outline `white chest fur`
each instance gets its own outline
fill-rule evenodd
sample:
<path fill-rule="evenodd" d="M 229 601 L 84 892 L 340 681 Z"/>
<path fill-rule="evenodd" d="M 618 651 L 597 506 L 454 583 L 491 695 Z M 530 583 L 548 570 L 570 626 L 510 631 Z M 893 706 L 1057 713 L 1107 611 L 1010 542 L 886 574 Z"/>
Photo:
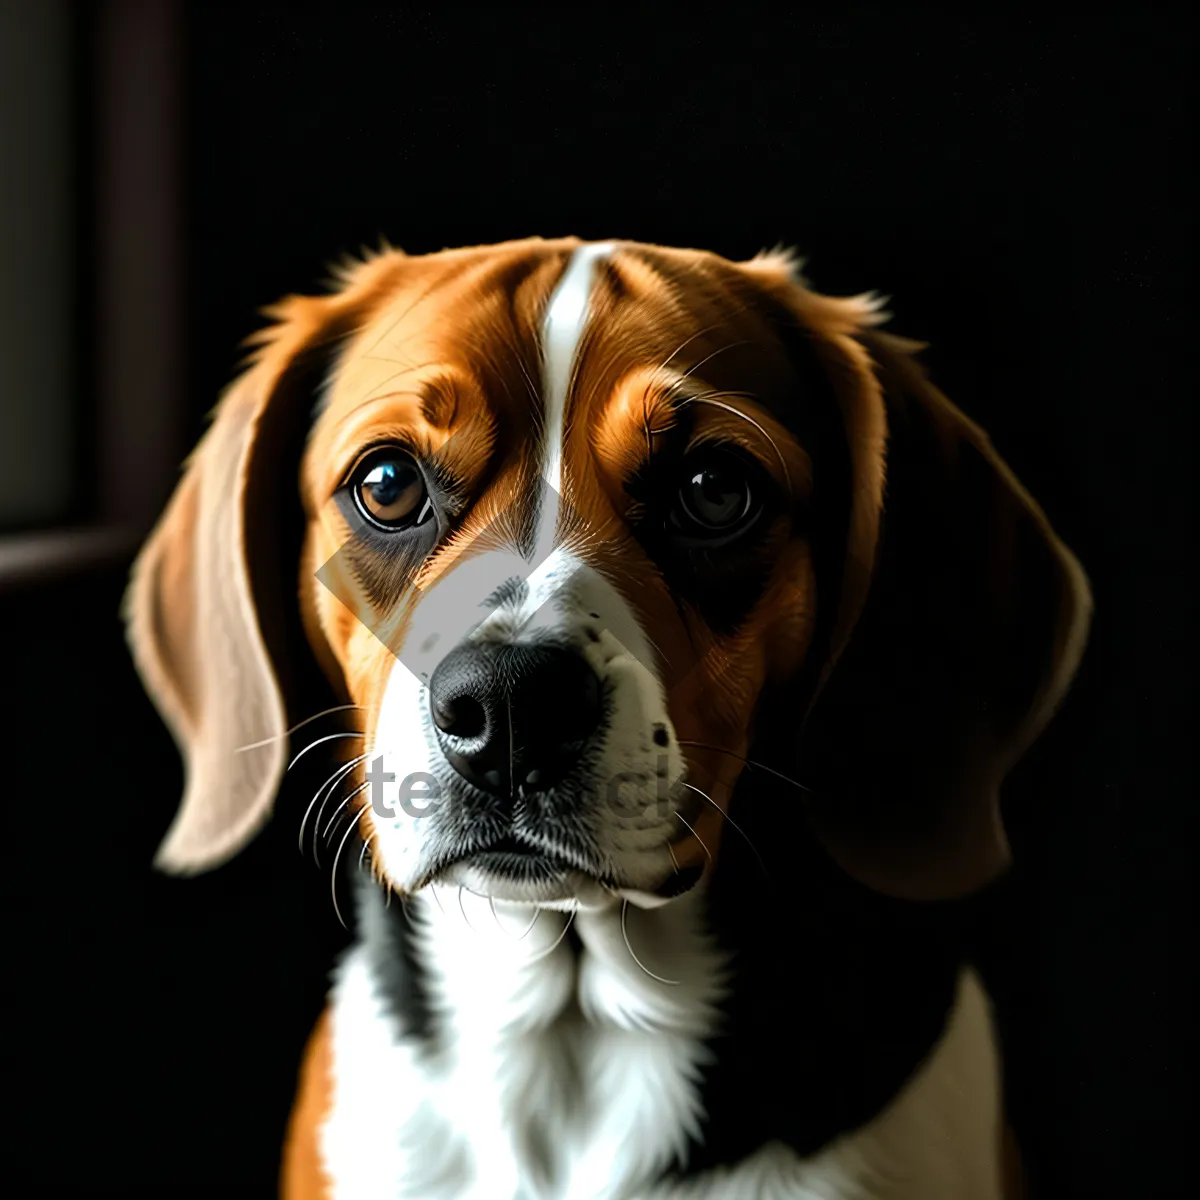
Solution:
<path fill-rule="evenodd" d="M 974 975 L 964 971 L 954 1012 L 941 1042 L 889 1108 L 868 1125 L 806 1160 L 777 1144 L 765 1146 L 748 1160 L 676 1186 L 653 1186 L 651 1181 L 683 1153 L 700 1117 L 697 1085 L 708 1035 L 716 1028 L 724 965 L 701 927 L 697 902 L 689 897 L 653 911 L 629 910 L 623 934 L 620 908 L 575 916 L 582 953 L 560 940 L 566 916 L 545 911 L 530 929 L 528 910 L 492 910 L 485 900 L 452 890 L 424 906 L 421 951 L 430 973 L 435 1018 L 445 1035 L 436 1054 L 395 1035 L 396 1021 L 373 982 L 363 952 L 353 951 L 343 964 L 333 998 L 334 1095 L 321 1147 L 337 1200 L 418 1197 L 428 1200 L 698 1200 L 712 1198 L 979 1198 L 997 1197 L 998 1073 L 986 999 Z"/>

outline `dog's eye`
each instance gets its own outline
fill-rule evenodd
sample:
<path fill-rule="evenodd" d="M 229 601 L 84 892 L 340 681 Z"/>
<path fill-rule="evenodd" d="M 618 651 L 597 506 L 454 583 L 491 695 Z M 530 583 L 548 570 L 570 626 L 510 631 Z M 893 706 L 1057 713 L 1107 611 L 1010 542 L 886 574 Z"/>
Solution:
<path fill-rule="evenodd" d="M 762 505 L 752 469 L 739 456 L 725 450 L 709 450 L 691 457 L 684 464 L 672 522 L 679 531 L 695 536 L 719 537 L 733 534 L 751 523 Z"/>
<path fill-rule="evenodd" d="M 371 456 L 358 468 L 349 486 L 359 511 L 373 524 L 387 530 L 413 527 L 424 523 L 432 513 L 432 505 L 423 476 L 413 460 L 402 451 L 387 448 Z"/>

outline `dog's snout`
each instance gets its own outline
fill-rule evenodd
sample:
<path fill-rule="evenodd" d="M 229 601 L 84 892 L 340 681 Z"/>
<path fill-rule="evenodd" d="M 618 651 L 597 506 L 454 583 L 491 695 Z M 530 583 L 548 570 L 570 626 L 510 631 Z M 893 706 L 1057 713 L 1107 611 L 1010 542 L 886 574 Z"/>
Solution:
<path fill-rule="evenodd" d="M 546 790 L 570 770 L 601 718 L 601 688 L 595 673 L 578 653 L 555 645 L 484 646 L 462 646 L 447 656 L 432 674 L 429 688 L 431 713 L 441 750 L 457 772 L 482 789 L 499 794 Z"/>

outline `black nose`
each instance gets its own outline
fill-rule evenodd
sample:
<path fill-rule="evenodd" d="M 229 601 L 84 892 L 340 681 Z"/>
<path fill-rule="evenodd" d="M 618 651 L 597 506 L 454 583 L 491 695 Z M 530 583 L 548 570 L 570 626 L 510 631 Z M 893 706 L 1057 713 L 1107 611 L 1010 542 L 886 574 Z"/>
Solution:
<path fill-rule="evenodd" d="M 601 691 L 597 676 L 578 653 L 555 646 L 525 645 L 521 646 L 463 646 L 454 651 L 439 664 L 430 681 L 431 714 L 444 755 L 457 772 L 482 789 L 499 794 L 546 790 L 573 767 L 590 734 L 596 729 L 601 713 Z"/>

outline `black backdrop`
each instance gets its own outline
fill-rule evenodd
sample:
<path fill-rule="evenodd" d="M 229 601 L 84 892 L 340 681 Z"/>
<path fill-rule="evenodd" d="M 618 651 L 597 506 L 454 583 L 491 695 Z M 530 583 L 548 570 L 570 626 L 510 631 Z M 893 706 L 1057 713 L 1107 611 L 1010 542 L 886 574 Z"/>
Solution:
<path fill-rule="evenodd" d="M 983 424 L 1089 570 L 1098 604 L 1090 652 L 1063 715 L 1007 785 L 1007 810 L 1018 866 L 991 902 L 984 938 L 1008 1050 L 1010 1107 L 1038 1195 L 1171 1195 L 1189 1135 L 1188 1009 L 1189 709 L 1191 390 L 1184 372 L 1187 341 L 1189 44 L 1177 11 L 1144 5 L 1059 16 L 977 10 L 968 18 L 892 5 L 825 16 L 754 12 L 744 5 L 669 11 L 494 9 L 328 6 L 312 11 L 192 4 L 187 16 L 187 395 L 174 397 L 195 436 L 266 301 L 320 285 L 326 263 L 383 235 L 412 253 L 533 234 L 617 237 L 695 245 L 740 258 L 780 241 L 798 245 L 818 290 L 891 294 L 892 329 L 931 342 L 926 359 L 946 392 Z M 27 1194 L 270 1194 L 298 1057 L 341 938 L 323 873 L 295 852 L 303 787 L 288 787 L 272 827 L 234 864 L 190 882 L 152 876 L 148 864 L 180 791 L 180 766 L 129 668 L 115 618 L 124 567 L 62 575 L 2 596 L 9 775 L 6 850 L 11 996 L 8 1148 Z"/>

